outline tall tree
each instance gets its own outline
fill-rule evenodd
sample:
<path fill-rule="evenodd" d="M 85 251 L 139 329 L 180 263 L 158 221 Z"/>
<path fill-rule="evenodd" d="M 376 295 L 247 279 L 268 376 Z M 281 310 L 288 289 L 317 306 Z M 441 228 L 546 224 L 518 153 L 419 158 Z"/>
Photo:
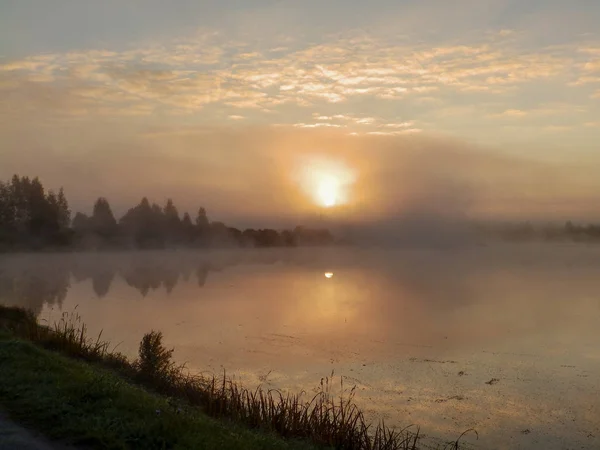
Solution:
<path fill-rule="evenodd" d="M 145 196 L 140 203 L 135 207 L 131 209 L 121 218 L 120 222 L 123 227 L 124 232 L 133 239 L 133 243 L 138 247 L 162 247 L 165 241 L 164 228 L 164 215 L 161 207 L 156 204 L 151 204 Z"/>
<path fill-rule="evenodd" d="M 13 222 L 18 239 L 26 236 L 29 227 L 30 215 L 26 194 L 26 186 L 29 185 L 29 178 L 23 176 L 22 178 L 15 174 L 12 178 L 9 186 L 12 206 L 13 208 Z"/>
<path fill-rule="evenodd" d="M 10 240 L 12 235 L 14 232 L 14 223 L 15 215 L 13 199 L 11 193 L 10 184 L 4 183 L 0 181 L 0 241 L 5 240 Z"/>
<path fill-rule="evenodd" d="M 90 218 L 85 214 L 78 211 L 73 219 L 72 225 L 72 229 L 77 233 L 81 234 L 85 234 L 89 231 L 90 227 Z"/>
<path fill-rule="evenodd" d="M 36 177 L 30 181 L 27 179 L 25 186 L 25 203 L 29 218 L 28 231 L 31 237 L 40 237 L 52 219 L 48 216 L 52 208 L 49 208 L 48 199 L 45 194 L 44 188 L 38 177 Z"/>
<path fill-rule="evenodd" d="M 173 199 L 168 199 L 166 204 L 163 210 L 165 230 L 166 236 L 170 243 L 176 243 L 181 240 L 182 232 L 181 220 L 180 220 L 178 211 L 172 200 Z"/>
<path fill-rule="evenodd" d="M 189 244 L 194 240 L 195 230 L 194 224 L 193 224 L 190 216 L 188 212 L 185 212 L 182 219 L 181 223 L 182 231 L 182 235 L 185 242 Z"/>
<path fill-rule="evenodd" d="M 39 178 L 20 177 L 15 174 L 8 183 L 0 183 L 0 225 L 2 232 L 0 238 L 14 245 L 39 247 L 48 244 L 64 244 L 68 243 L 70 215 L 66 198 L 62 189 L 57 194 L 52 191 L 46 192 Z"/>
<path fill-rule="evenodd" d="M 47 239 L 52 235 L 52 240 L 60 230 L 59 216 L 60 214 L 59 210 L 58 197 L 54 192 L 50 190 L 46 197 L 46 204 L 44 208 L 43 215 L 43 231 Z"/>
<path fill-rule="evenodd" d="M 90 230 L 104 238 L 109 238 L 114 236 L 117 231 L 117 223 L 107 198 L 101 197 L 96 200 L 93 209 L 93 213 L 90 222 Z"/>
<path fill-rule="evenodd" d="M 68 202 L 65 195 L 63 187 L 62 186 L 59 190 L 57 198 L 59 218 L 59 224 L 61 229 L 65 229 L 69 227 L 71 220 L 71 211 L 69 208 Z"/>
<path fill-rule="evenodd" d="M 204 207 L 200 207 L 197 216 L 195 220 L 197 241 L 202 245 L 206 245 L 210 242 L 211 236 L 211 228 L 207 213 Z"/>
<path fill-rule="evenodd" d="M 209 220 L 207 216 L 207 213 L 204 207 L 200 207 L 196 218 L 196 226 L 200 229 L 208 229 L 208 228 L 210 224 Z"/>

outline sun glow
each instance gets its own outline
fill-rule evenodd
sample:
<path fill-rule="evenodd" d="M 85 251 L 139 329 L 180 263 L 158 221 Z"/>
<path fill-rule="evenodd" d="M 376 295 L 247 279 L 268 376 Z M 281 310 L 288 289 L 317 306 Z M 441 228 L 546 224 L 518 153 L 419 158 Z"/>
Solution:
<path fill-rule="evenodd" d="M 345 204 L 349 201 L 350 186 L 355 182 L 356 177 L 354 171 L 340 161 L 331 160 L 323 157 L 307 157 L 300 162 L 297 177 L 301 187 L 310 198 L 319 206 L 325 208 L 331 208 Z"/>
<path fill-rule="evenodd" d="M 323 206 L 327 208 L 333 207 L 338 203 L 339 189 L 338 183 L 333 179 L 325 179 L 320 182 L 317 191 L 317 195 L 319 203 Z"/>

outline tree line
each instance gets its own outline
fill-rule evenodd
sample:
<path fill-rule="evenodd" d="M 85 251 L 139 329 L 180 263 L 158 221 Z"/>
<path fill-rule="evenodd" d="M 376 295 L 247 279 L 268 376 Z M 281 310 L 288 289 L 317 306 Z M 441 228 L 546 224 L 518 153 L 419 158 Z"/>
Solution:
<path fill-rule="evenodd" d="M 179 247 L 204 248 L 229 246 L 248 247 L 289 247 L 309 245 L 329 245 L 335 241 L 328 229 L 312 229 L 300 226 L 292 230 L 258 229 L 241 230 L 218 221 L 210 221 L 204 207 L 199 207 L 193 220 L 187 211 L 181 215 L 171 198 L 162 206 L 150 202 L 146 197 L 117 220 L 107 199 L 101 196 L 94 203 L 91 216 L 78 211 L 73 217 L 63 189 L 46 191 L 39 178 L 14 175 L 8 182 L 0 182 L 0 250 L 57 248 L 90 249 L 132 248 L 141 249 L 155 249 Z"/>
<path fill-rule="evenodd" d="M 554 224 L 537 224 L 535 225 L 530 222 L 476 225 L 475 230 L 481 235 L 496 238 L 503 240 L 520 242 L 529 241 L 562 241 L 585 242 L 600 241 L 600 225 L 594 224 L 577 224 L 571 221 L 566 221 L 564 225 Z"/>

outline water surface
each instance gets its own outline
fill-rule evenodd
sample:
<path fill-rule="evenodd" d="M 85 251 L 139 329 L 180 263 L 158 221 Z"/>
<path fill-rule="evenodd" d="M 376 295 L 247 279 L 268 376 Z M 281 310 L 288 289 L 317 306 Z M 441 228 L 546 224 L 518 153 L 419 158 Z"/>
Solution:
<path fill-rule="evenodd" d="M 465 429 L 476 428 L 480 439 L 466 438 L 476 448 L 537 449 L 600 448 L 600 247 L 577 245 L 512 245 L 440 250 L 295 249 L 271 251 L 157 252 L 3 256 L 0 260 L 0 303 L 30 307 L 43 321 L 56 322 L 63 312 L 77 312 L 93 334 L 100 331 L 123 352 L 134 358 L 141 335 L 152 329 L 163 331 L 168 345 L 175 348 L 175 358 L 194 370 L 227 371 L 248 385 L 309 391 L 334 370 L 348 387 L 357 386 L 358 402 L 372 418 L 385 418 L 387 424 L 401 426 L 418 424 L 431 441 L 455 438 Z"/>

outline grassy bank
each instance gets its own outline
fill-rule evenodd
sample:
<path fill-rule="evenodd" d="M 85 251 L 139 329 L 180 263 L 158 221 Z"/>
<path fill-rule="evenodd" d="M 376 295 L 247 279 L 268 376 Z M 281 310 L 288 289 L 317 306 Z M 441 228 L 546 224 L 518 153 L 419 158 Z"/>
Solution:
<path fill-rule="evenodd" d="M 53 438 L 64 439 L 95 448 L 233 448 L 250 449 L 328 447 L 352 450 L 414 450 L 419 448 L 419 431 L 393 430 L 382 424 L 371 427 L 353 401 L 354 391 L 341 389 L 340 395 L 332 396 L 330 379 L 323 379 L 315 396 L 284 394 L 277 391 L 248 390 L 228 379 L 225 374 L 219 377 L 194 376 L 172 362 L 172 351 L 163 347 L 161 334 L 156 332 L 147 333 L 140 343 L 139 356 L 135 361 L 128 361 L 123 355 L 110 351 L 107 343 L 98 338 L 88 339 L 85 326 L 74 315 L 64 315 L 60 322 L 51 327 L 38 325 L 34 316 L 24 310 L 0 307 L 0 329 L 6 330 L 0 340 L 0 404 L 9 410 L 12 416 Z M 457 448 L 458 442 L 452 442 L 445 448 Z"/>
<path fill-rule="evenodd" d="M 240 426 L 212 419 L 196 409 L 151 393 L 126 381 L 112 372 L 38 347 L 29 342 L 15 340 L 4 334 L 0 339 L 0 403 L 14 420 L 41 432 L 50 438 L 70 444 L 87 448 L 128 449 L 308 449 L 310 445 L 281 439 L 269 434 L 250 430 Z"/>

